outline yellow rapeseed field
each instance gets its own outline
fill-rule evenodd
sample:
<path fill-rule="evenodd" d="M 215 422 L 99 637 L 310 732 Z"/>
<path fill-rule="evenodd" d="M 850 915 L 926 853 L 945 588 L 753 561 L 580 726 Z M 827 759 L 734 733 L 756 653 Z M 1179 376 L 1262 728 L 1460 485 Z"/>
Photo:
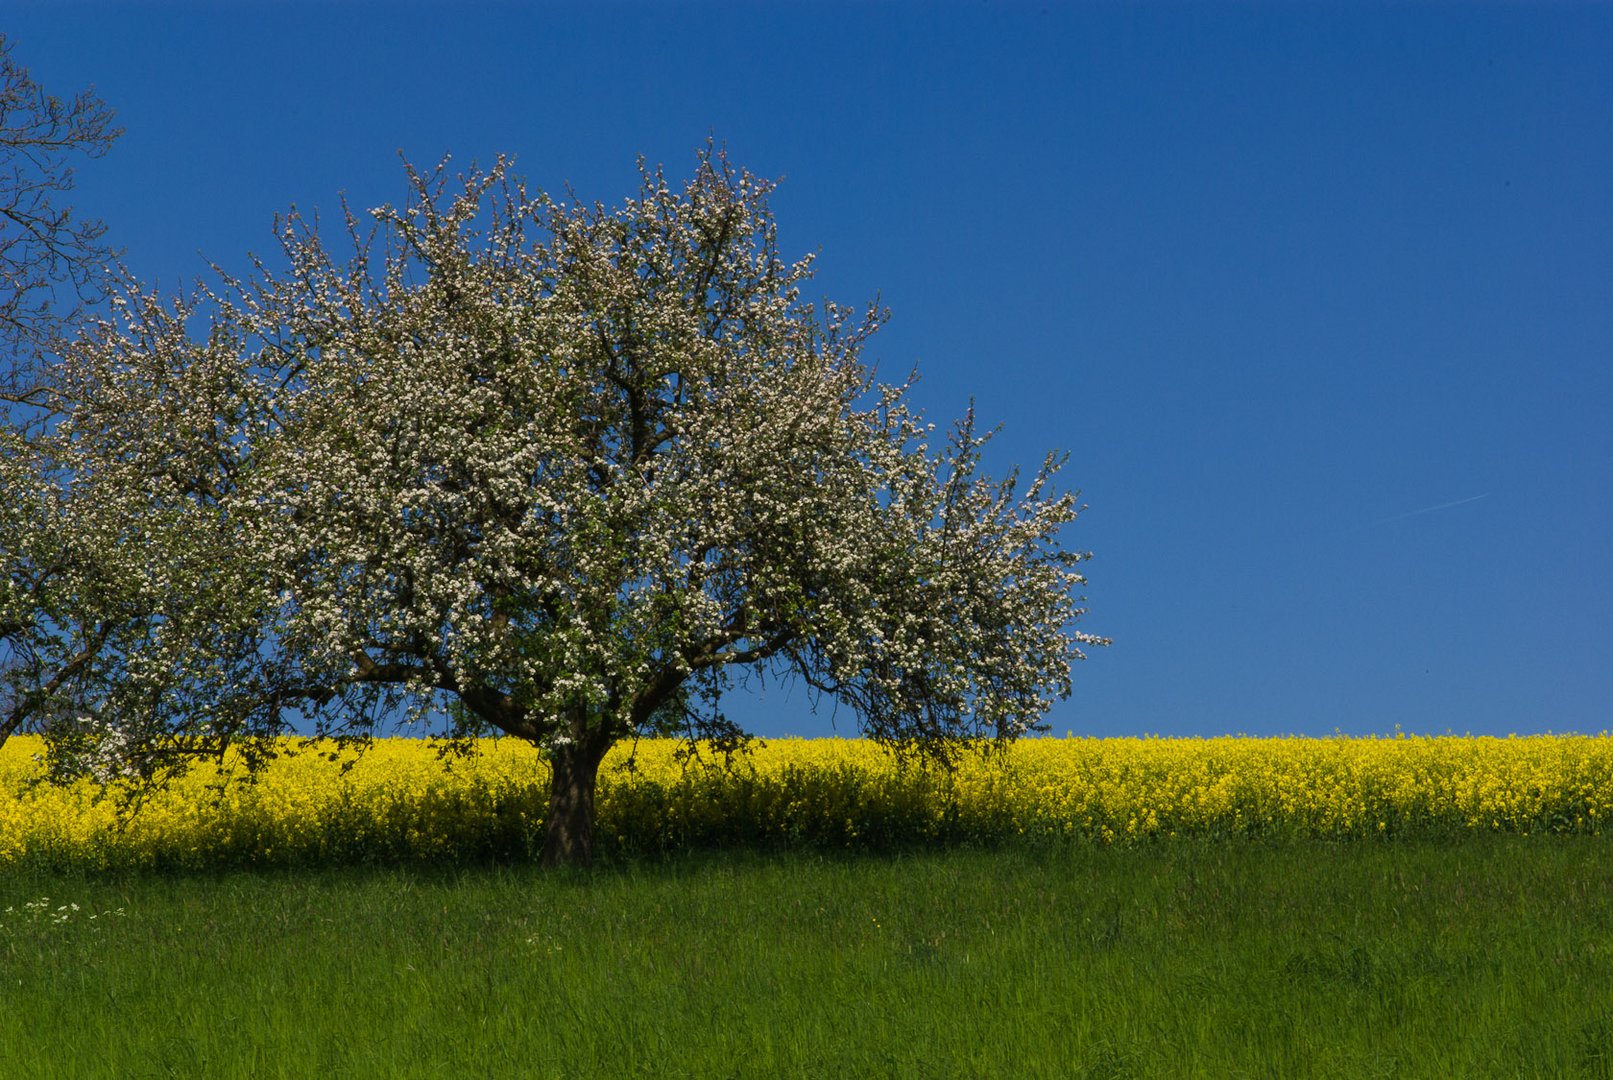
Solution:
<path fill-rule="evenodd" d="M 1023 741 L 1000 755 L 968 756 L 952 773 L 903 761 L 859 740 L 768 740 L 728 766 L 680 763 L 672 740 L 619 747 L 604 764 L 598 798 L 598 844 L 604 850 L 639 852 L 713 845 L 873 846 L 1037 836 L 1106 843 L 1177 837 L 1296 836 L 1347 838 L 1444 835 L 1467 830 L 1599 833 L 1613 809 L 1613 736 L 1210 739 L 1039 739 Z M 217 785 L 217 769 L 204 765 L 130 812 L 92 788 L 34 784 L 40 740 L 18 736 L 0 750 L 0 865 L 28 861 L 101 867 L 193 866 L 529 856 L 541 845 L 548 768 L 534 747 L 508 739 L 482 742 L 474 756 L 442 762 L 427 742 L 380 739 L 346 772 L 312 749 L 283 756 L 250 784 Z"/>

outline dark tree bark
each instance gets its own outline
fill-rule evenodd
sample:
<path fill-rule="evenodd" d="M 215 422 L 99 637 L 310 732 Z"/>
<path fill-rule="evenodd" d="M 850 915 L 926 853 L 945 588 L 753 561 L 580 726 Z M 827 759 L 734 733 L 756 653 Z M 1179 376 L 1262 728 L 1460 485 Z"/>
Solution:
<path fill-rule="evenodd" d="M 594 801 L 599 767 L 610 744 L 608 740 L 598 738 L 554 748 L 551 755 L 552 776 L 550 802 L 545 841 L 540 860 L 543 866 L 589 866 L 593 857 Z"/>

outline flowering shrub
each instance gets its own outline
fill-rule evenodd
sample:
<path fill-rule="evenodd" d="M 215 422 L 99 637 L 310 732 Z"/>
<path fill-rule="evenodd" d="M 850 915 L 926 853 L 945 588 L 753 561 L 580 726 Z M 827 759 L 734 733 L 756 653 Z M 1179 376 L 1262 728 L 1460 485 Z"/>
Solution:
<path fill-rule="evenodd" d="M 1613 737 L 1415 737 L 1384 739 L 1044 739 L 1020 741 L 1001 754 L 966 757 L 954 772 L 902 761 L 863 740 L 770 740 L 728 765 L 680 762 L 675 740 L 650 740 L 615 748 L 602 771 L 596 807 L 602 849 L 638 853 L 716 846 L 855 848 L 1038 837 L 1105 843 L 1172 837 L 1438 837 L 1468 831 L 1600 833 L 1613 807 Z M 473 756 L 444 762 L 421 740 L 381 739 L 347 771 L 310 749 L 278 758 L 254 783 L 218 784 L 218 769 L 205 765 L 128 811 L 93 787 L 32 784 L 40 740 L 19 736 L 0 749 L 0 864 L 34 861 L 95 867 L 156 867 L 529 857 L 541 848 L 549 776 L 538 750 L 517 740 L 482 741 Z"/>

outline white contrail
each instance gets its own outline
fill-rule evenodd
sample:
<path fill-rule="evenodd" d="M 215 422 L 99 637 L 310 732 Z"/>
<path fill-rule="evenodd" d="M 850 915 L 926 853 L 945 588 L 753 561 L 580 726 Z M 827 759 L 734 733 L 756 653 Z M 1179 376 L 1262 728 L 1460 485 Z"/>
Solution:
<path fill-rule="evenodd" d="M 1490 492 L 1478 495 L 1434 505 L 1383 518 L 1370 523 L 1375 526 L 1411 517 L 1447 509 L 1481 500 L 1488 497 Z"/>

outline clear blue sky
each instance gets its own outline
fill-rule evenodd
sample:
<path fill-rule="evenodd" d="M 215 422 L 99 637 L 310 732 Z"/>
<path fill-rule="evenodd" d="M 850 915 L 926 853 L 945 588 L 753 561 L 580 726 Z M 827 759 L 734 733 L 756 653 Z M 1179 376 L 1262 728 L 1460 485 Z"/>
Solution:
<path fill-rule="evenodd" d="M 1035 464 L 1048 447 L 1072 452 L 1066 476 L 1091 507 L 1069 532 L 1070 545 L 1091 550 L 1088 629 L 1116 640 L 1077 668 L 1076 693 L 1048 717 L 1056 732 L 1162 735 L 1604 731 L 1613 714 L 1613 7 L 1546 6 L 909 4 L 499 5 L 140 6 L 10 0 L 0 22 L 37 78 L 62 95 L 93 82 L 129 131 L 110 156 L 80 168 L 79 206 L 105 219 L 136 273 L 172 285 L 272 247 L 271 216 L 291 203 L 334 209 L 340 191 L 361 208 L 404 197 L 397 155 L 471 163 L 508 151 L 532 184 L 613 202 L 631 192 L 639 153 L 683 176 L 709 131 L 753 172 L 786 178 L 774 202 L 787 252 L 821 251 L 821 294 L 850 303 L 881 295 L 895 317 L 869 353 L 894 377 L 919 364 L 918 402 L 943 424 L 975 397 L 982 418 L 1005 425 L 992 462 Z M 765 734 L 828 734 L 829 721 L 777 687 L 731 710 Z"/>

